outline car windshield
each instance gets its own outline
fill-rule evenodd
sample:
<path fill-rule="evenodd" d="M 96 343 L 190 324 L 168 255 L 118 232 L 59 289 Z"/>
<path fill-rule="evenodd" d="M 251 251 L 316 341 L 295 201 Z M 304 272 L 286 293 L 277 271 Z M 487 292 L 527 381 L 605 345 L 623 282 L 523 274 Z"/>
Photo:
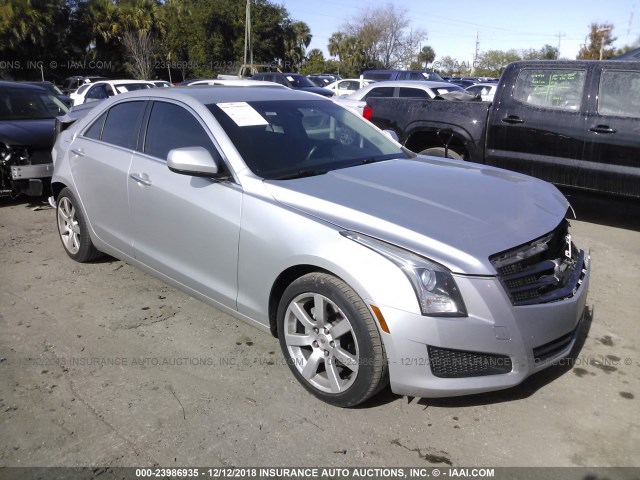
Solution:
<path fill-rule="evenodd" d="M 374 127 L 352 113 L 330 101 L 316 100 L 287 100 L 222 103 L 207 105 L 244 159 L 250 170 L 258 176 L 268 179 L 284 179 L 323 174 L 332 170 L 397 158 L 409 158 L 408 154 L 398 145 Z"/>
<path fill-rule="evenodd" d="M 317 87 L 314 83 L 306 77 L 302 75 L 294 74 L 287 74 L 286 77 L 290 83 L 292 88 L 296 88 Z"/>
<path fill-rule="evenodd" d="M 129 83 L 127 84 L 116 84 L 114 85 L 118 93 L 123 93 L 129 91 L 139 90 L 151 88 L 149 87 L 151 86 L 146 83 Z"/>
<path fill-rule="evenodd" d="M 425 80 L 430 81 L 435 81 L 444 82 L 445 80 L 438 74 L 434 72 L 422 72 L 422 76 L 423 75 Z"/>
<path fill-rule="evenodd" d="M 68 108 L 58 99 L 45 91 L 26 89 L 15 89 L 9 88 L 0 90 L 0 120 L 19 120 L 52 119 L 68 112 Z"/>

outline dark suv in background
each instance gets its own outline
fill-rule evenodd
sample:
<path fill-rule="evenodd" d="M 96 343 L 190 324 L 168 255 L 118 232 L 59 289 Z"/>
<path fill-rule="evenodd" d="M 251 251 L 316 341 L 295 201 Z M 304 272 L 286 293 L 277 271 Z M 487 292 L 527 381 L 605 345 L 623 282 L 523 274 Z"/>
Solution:
<path fill-rule="evenodd" d="M 282 73 L 270 72 L 268 73 L 260 73 L 252 76 L 251 80 L 269 81 L 278 83 L 292 89 L 305 91 L 322 95 L 329 98 L 335 96 L 333 91 L 319 87 L 312 82 L 306 76 L 296 73 Z"/>

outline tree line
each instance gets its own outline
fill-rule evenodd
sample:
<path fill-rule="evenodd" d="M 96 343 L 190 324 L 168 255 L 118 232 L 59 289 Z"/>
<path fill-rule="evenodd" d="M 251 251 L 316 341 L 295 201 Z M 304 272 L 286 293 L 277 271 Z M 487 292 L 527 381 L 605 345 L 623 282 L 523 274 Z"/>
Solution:
<path fill-rule="evenodd" d="M 244 55 L 246 0 L 0 0 L 0 78 L 25 80 L 41 78 L 59 80 L 73 74 L 86 74 L 180 81 L 189 77 L 210 77 L 222 73 L 237 73 Z M 306 74 L 326 72 L 348 77 L 358 76 L 363 70 L 398 68 L 422 69 L 431 68 L 448 75 L 498 76 L 510 61 L 528 59 L 558 59 L 559 50 L 547 44 L 540 49 L 483 51 L 472 61 L 459 61 L 449 56 L 437 57 L 432 47 L 422 44 L 428 39 L 426 30 L 412 28 L 407 11 L 390 4 L 362 10 L 332 34 L 326 46 L 330 59 L 319 49 L 307 50 L 313 36 L 307 23 L 292 18 L 286 8 L 275 0 L 251 0 L 251 25 L 254 62 Z M 613 25 L 593 23 L 577 58 L 596 59 L 601 55 L 606 59 L 633 47 L 629 46 L 617 51 L 613 46 Z"/>

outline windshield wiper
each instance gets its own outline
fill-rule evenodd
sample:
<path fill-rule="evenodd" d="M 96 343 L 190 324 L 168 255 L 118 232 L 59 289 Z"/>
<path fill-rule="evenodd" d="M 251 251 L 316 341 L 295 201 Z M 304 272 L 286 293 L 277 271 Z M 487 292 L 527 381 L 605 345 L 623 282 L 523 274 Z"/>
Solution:
<path fill-rule="evenodd" d="M 402 155 L 392 154 L 385 155 L 381 155 L 363 158 L 364 159 L 359 159 L 351 166 L 356 166 L 379 162 L 393 159 L 402 158 Z"/>
<path fill-rule="evenodd" d="M 320 175 L 324 174 L 329 171 L 325 169 L 303 169 L 292 173 L 272 178 L 278 180 L 283 180 L 301 178 Z"/>

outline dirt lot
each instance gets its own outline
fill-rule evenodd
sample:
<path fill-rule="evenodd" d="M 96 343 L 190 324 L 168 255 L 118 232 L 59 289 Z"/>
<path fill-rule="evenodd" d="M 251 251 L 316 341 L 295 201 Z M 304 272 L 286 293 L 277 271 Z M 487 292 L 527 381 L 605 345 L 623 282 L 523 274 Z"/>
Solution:
<path fill-rule="evenodd" d="M 296 383 L 281 357 L 277 340 L 167 286 L 114 258 L 85 266 L 72 262 L 65 254 L 56 235 L 54 210 L 47 208 L 35 210 L 30 202 L 0 202 L 0 466 L 317 466 L 640 466 L 640 328 L 640 205 L 578 198 L 574 203 L 581 221 L 574 221 L 573 233 L 580 247 L 592 252 L 593 274 L 588 303 L 592 321 L 574 365 L 551 368 L 511 390 L 465 398 L 415 401 L 385 392 L 359 409 L 341 410 L 319 402 Z"/>

